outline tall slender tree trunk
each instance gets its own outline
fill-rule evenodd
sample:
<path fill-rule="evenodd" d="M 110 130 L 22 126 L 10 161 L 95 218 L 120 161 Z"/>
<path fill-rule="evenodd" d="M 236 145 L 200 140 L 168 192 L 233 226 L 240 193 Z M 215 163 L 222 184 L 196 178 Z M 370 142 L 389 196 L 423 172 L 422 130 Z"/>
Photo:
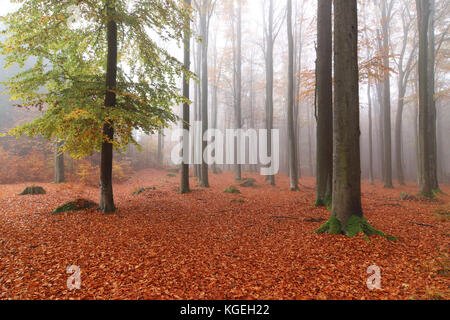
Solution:
<path fill-rule="evenodd" d="M 199 76 L 200 83 L 196 82 L 195 87 L 195 100 L 194 117 L 194 121 L 201 121 L 202 97 L 201 93 L 202 89 L 201 83 L 202 79 L 201 71 L 202 65 L 202 45 L 200 41 L 198 41 L 197 46 L 195 60 L 196 64 L 195 69 L 196 74 Z M 201 164 L 194 163 L 194 176 L 200 179 L 201 173 Z M 196 144 L 196 140 L 193 144 L 193 149 L 194 159 L 197 155 L 203 152 L 197 148 L 202 147 Z M 201 31 L 201 26 L 199 22 L 199 28 Z"/>
<path fill-rule="evenodd" d="M 312 178 L 314 175 L 313 159 L 312 134 L 312 128 L 311 130 L 312 125 L 311 123 L 312 121 L 311 110 L 308 110 L 311 108 L 307 108 L 307 120 L 308 124 L 307 128 L 308 132 L 308 160 L 309 174 Z"/>
<path fill-rule="evenodd" d="M 419 186 L 422 184 L 421 179 L 422 177 L 420 173 L 421 173 L 421 162 L 419 136 L 419 98 L 416 98 L 415 101 L 415 107 L 413 123 L 415 143 L 416 166 L 416 170 L 417 174 L 416 180 Z M 418 85 L 419 81 L 418 78 L 418 74 L 417 72 L 416 79 L 414 82 L 415 94 L 418 97 L 419 95 L 419 89 Z"/>
<path fill-rule="evenodd" d="M 368 106 L 368 119 L 369 125 L 368 123 L 369 129 L 368 127 L 369 134 L 368 132 L 369 140 L 369 178 L 370 184 L 374 184 L 373 160 L 373 133 L 372 112 L 372 107 L 371 86 L 371 82 L 369 78 L 368 87 L 367 85 Z"/>
<path fill-rule="evenodd" d="M 391 126 L 391 113 L 390 90 L 390 70 L 389 72 L 390 64 L 389 60 L 390 48 L 390 39 L 389 41 L 390 34 L 389 30 L 390 20 L 390 11 L 387 7 L 387 0 L 381 0 L 382 14 L 382 24 L 383 46 L 384 56 L 383 60 L 384 68 L 384 78 L 383 103 L 384 113 L 383 111 L 384 121 L 384 155 L 385 171 L 384 188 L 393 188 L 392 177 L 392 149 Z"/>
<path fill-rule="evenodd" d="M 202 125 L 202 158 L 200 183 L 202 187 L 209 187 L 208 170 L 208 165 L 204 156 L 203 156 L 205 151 L 207 147 L 207 141 L 203 139 L 204 136 L 208 129 L 208 55 L 208 22 L 207 15 L 209 0 L 203 0 L 203 5 L 200 14 L 201 33 L 203 42 L 202 49 L 202 77 L 201 81 L 202 85 L 201 99 L 202 103 L 201 109 Z"/>
<path fill-rule="evenodd" d="M 241 0 L 237 0 L 237 6 L 236 36 L 237 40 L 235 58 L 236 56 L 235 75 L 235 123 L 236 129 L 240 130 L 242 127 L 242 112 L 241 108 L 242 92 L 242 33 Z M 241 170 L 242 170 L 239 160 L 240 149 L 239 147 L 240 139 L 238 135 L 238 142 L 235 146 L 235 180 L 240 181 L 242 178 Z"/>
<path fill-rule="evenodd" d="M 376 85 L 377 96 L 378 108 L 378 124 L 379 128 L 378 132 L 379 144 L 379 159 L 381 175 L 381 179 L 384 183 L 385 179 L 386 173 L 385 167 L 386 167 L 385 163 L 385 159 L 384 152 L 385 154 L 384 139 L 384 119 L 383 96 L 383 92 L 382 85 L 379 81 Z"/>
<path fill-rule="evenodd" d="M 316 108 L 317 120 L 317 149 L 316 202 L 316 206 L 324 206 L 331 202 L 332 191 L 333 150 L 332 89 L 332 0 L 318 0 L 317 37 L 317 47 L 316 84 L 317 104 Z"/>
<path fill-rule="evenodd" d="M 396 166 L 398 182 L 401 185 L 405 185 L 404 173 L 403 168 L 402 132 L 402 127 L 403 121 L 402 123 L 404 104 L 405 88 L 401 85 L 399 85 L 398 102 L 397 112 L 396 117 L 395 134 L 396 156 Z M 399 77 L 400 79 L 400 74 Z"/>
<path fill-rule="evenodd" d="M 101 148 L 100 182 L 100 198 L 99 209 L 103 211 L 103 213 L 110 213 L 116 210 L 113 197 L 112 175 L 113 155 L 113 146 L 114 132 L 113 123 L 110 121 L 105 121 L 103 128 L 103 140 Z M 115 15 L 116 13 L 114 0 L 110 0 L 107 9 L 108 13 L 107 32 L 107 48 L 108 46 L 107 57 L 106 88 L 105 107 L 107 112 L 116 106 L 116 94 L 115 94 L 117 78 L 117 53 L 118 49 L 117 36 L 117 25 L 115 21 Z"/>
<path fill-rule="evenodd" d="M 439 190 L 439 186 L 437 172 L 437 124 L 435 94 L 435 29 L 435 0 L 428 0 L 430 11 L 428 33 L 428 83 L 429 115 L 429 132 L 428 134 L 430 150 L 429 159 L 431 186 L 433 190 Z"/>
<path fill-rule="evenodd" d="M 272 135 L 271 133 L 273 129 L 273 49 L 274 45 L 273 22 L 273 0 L 269 0 L 269 17 L 267 34 L 266 63 L 266 117 L 267 139 L 267 145 L 268 155 L 272 157 Z M 270 185 L 275 186 L 275 175 L 271 175 L 267 177 L 269 181 Z"/>
<path fill-rule="evenodd" d="M 157 152 L 157 156 L 158 166 L 163 166 L 163 140 L 164 138 L 162 129 L 158 131 L 158 139 Z"/>
<path fill-rule="evenodd" d="M 408 41 L 408 37 L 410 28 L 409 21 L 407 21 L 405 16 L 402 16 L 403 32 L 403 43 L 398 64 L 398 102 L 395 126 L 395 138 L 396 160 L 396 168 L 398 181 L 400 185 L 404 185 L 405 183 L 403 164 L 403 143 L 402 139 L 404 100 L 409 77 L 412 67 L 413 56 L 415 53 L 415 48 L 411 51 L 407 65 L 404 68 L 405 53 Z"/>
<path fill-rule="evenodd" d="M 295 113 L 294 117 L 295 123 L 295 130 L 297 156 L 296 154 L 297 161 L 297 170 L 298 178 L 301 178 L 302 173 L 301 170 L 301 133 L 300 112 L 300 96 L 299 96 L 301 84 L 302 57 L 303 49 L 302 35 L 303 29 L 303 22 L 304 10 L 302 6 L 302 13 L 300 16 L 300 20 L 298 32 L 297 43 L 297 47 L 296 72 L 297 74 L 296 79 L 295 102 Z"/>
<path fill-rule="evenodd" d="M 290 189 L 293 191 L 298 190 L 297 158 L 296 142 L 295 138 L 294 117 L 294 48 L 294 43 L 292 25 L 292 0 L 288 0 L 287 21 L 288 47 L 289 52 L 288 75 L 288 114 L 287 118 L 288 122 L 288 125 L 289 163 Z"/>
<path fill-rule="evenodd" d="M 55 158 L 55 173 L 54 182 L 57 184 L 66 182 L 65 181 L 65 172 L 64 157 L 64 153 L 60 152 L 60 148 L 62 147 L 63 143 L 62 141 L 57 141 L 55 144 L 55 150 L 54 154 Z"/>
<path fill-rule="evenodd" d="M 254 95 L 255 97 L 254 90 L 254 59 L 253 52 L 252 52 L 250 60 L 250 99 L 249 103 L 250 117 L 250 128 L 255 129 L 256 129 L 255 121 L 254 102 Z M 251 164 L 251 171 L 256 173 L 257 169 L 257 164 Z"/>
<path fill-rule="evenodd" d="M 180 191 L 182 194 L 190 192 L 189 177 L 189 132 L 190 128 L 189 124 L 190 120 L 190 116 L 189 103 L 186 101 L 183 105 L 182 109 L 182 113 L 183 141 L 183 159 L 181 169 L 181 186 Z M 184 66 L 186 70 L 190 70 L 190 25 L 190 20 L 191 19 L 187 18 L 185 23 L 184 40 Z M 189 79 L 185 72 L 183 75 L 183 95 L 188 101 L 190 96 L 190 90 Z M 191 6 L 191 0 L 184 0 L 186 6 L 189 7 Z"/>
<path fill-rule="evenodd" d="M 215 76 L 212 93 L 212 105 L 211 124 L 211 128 L 213 129 L 217 129 L 218 111 L 218 83 L 220 79 L 221 70 L 217 71 L 218 66 L 217 65 L 217 55 L 218 57 L 217 48 L 217 38 L 216 36 L 214 43 L 214 69 L 216 73 Z M 216 161 L 212 165 L 212 170 L 214 174 L 218 174 L 219 172 Z M 216 154 L 216 150 L 214 150 L 214 157 Z M 218 72 L 220 73 L 218 75 L 217 72 Z"/>

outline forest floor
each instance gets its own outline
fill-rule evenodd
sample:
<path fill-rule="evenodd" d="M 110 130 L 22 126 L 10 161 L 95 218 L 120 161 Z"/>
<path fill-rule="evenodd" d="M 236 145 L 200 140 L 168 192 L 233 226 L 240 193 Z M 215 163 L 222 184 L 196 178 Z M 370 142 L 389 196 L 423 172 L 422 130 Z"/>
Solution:
<path fill-rule="evenodd" d="M 244 188 L 234 182 L 233 173 L 210 174 L 211 189 L 200 188 L 195 178 L 190 181 L 194 191 L 183 196 L 179 192 L 179 175 L 162 170 L 146 170 L 138 173 L 127 183 L 115 186 L 115 200 L 119 211 L 110 215 L 103 215 L 94 209 L 68 213 L 52 214 L 52 209 L 80 197 L 98 202 L 98 189 L 75 184 L 39 184 L 47 190 L 47 195 L 17 196 L 27 184 L 0 185 L 0 299 L 449 299 L 449 224 L 450 196 L 440 195 L 438 200 L 400 200 L 400 193 L 418 194 L 418 188 L 412 184 L 394 189 L 383 189 L 380 183 L 373 186 L 363 182 L 363 208 L 368 221 L 378 229 L 399 238 L 395 243 L 379 236 L 372 236 L 369 243 L 362 235 L 352 238 L 336 235 L 318 235 L 312 232 L 330 216 L 326 209 L 312 207 L 315 199 L 314 178 L 301 178 L 300 192 L 288 191 L 289 181 L 283 174 L 277 177 L 278 187 L 269 187 L 261 175 L 244 174 L 256 180 L 256 186 Z M 69 264 L 79 266 L 81 271 L 81 289 L 69 291 L 67 284 Z M 365 282 L 371 275 L 366 270 L 374 264 L 381 269 L 381 289 L 369 290 Z M 223 191 L 232 185 L 238 186 L 241 194 L 228 194 Z M 137 195 L 131 193 L 143 187 L 156 187 Z M 444 185 L 443 191 L 450 194 L 450 186 Z"/>

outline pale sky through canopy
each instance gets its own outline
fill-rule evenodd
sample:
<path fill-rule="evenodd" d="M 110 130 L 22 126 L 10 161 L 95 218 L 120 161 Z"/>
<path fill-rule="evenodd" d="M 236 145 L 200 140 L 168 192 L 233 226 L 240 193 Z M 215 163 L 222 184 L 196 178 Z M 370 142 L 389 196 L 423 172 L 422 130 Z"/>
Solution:
<path fill-rule="evenodd" d="M 19 7 L 19 4 L 15 3 L 14 4 L 9 0 L 0 0 L 0 15 L 4 15 L 10 12 Z"/>

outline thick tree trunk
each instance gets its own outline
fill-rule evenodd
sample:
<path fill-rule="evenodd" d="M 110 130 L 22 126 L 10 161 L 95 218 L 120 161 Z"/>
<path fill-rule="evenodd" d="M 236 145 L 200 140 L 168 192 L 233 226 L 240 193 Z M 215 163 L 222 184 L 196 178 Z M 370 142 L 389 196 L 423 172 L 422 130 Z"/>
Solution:
<path fill-rule="evenodd" d="M 430 101 L 428 96 L 429 92 L 428 81 L 429 83 L 428 62 L 428 37 L 429 17 L 430 13 L 428 0 L 416 0 L 418 16 L 419 42 L 419 147 L 421 184 L 420 187 L 422 196 L 431 197 L 433 188 L 431 178 L 431 171 L 429 157 L 432 150 L 430 146 L 430 140 L 428 136 L 430 132 L 430 116 L 429 105 Z"/>
<path fill-rule="evenodd" d="M 113 125 L 110 121 L 106 121 L 103 127 L 103 141 L 101 149 L 100 186 L 101 190 L 99 208 L 104 213 L 110 213 L 116 211 L 113 198 L 112 173 L 113 155 L 113 147 L 112 142 L 114 138 L 114 132 Z M 112 90 L 116 90 L 117 74 L 117 53 L 118 49 L 117 38 L 117 25 L 114 19 L 115 12 L 114 2 L 110 1 L 108 8 L 107 37 L 107 47 L 108 45 L 107 60 L 106 85 L 107 90 L 105 100 L 105 105 L 107 112 L 116 105 L 116 93 Z"/>
<path fill-rule="evenodd" d="M 333 150 L 332 89 L 332 0 L 322 0 L 318 1 L 317 36 L 317 59 L 316 72 L 317 116 L 317 147 L 316 206 L 325 206 L 331 202 L 332 191 Z"/>
<path fill-rule="evenodd" d="M 181 186 L 180 191 L 182 194 L 190 192 L 189 177 L 189 128 L 190 117 L 189 102 L 184 102 L 182 109 L 183 125 L 182 123 L 183 131 L 183 160 L 181 168 Z M 186 70 L 190 70 L 190 21 L 188 18 L 186 22 L 184 34 L 184 66 Z M 185 73 L 183 76 L 183 95 L 188 101 L 190 96 L 190 90 L 189 80 Z M 191 0 L 184 0 L 185 4 L 190 7 L 191 4 Z"/>
<path fill-rule="evenodd" d="M 55 158 L 55 172 L 54 183 L 58 184 L 60 183 L 64 183 L 65 181 L 65 172 L 64 157 L 64 153 L 60 153 L 60 149 L 64 142 L 58 141 L 55 144 L 55 150 L 54 154 Z"/>
<path fill-rule="evenodd" d="M 335 47 L 334 58 L 335 87 L 333 127 L 334 136 L 333 179 L 332 213 L 340 223 L 342 233 L 346 232 L 347 222 L 353 216 L 362 217 L 361 193 L 360 146 L 359 109 L 359 79 L 357 45 L 358 35 L 357 12 L 357 0 L 347 0 L 334 2 L 335 10 L 334 43 Z"/>

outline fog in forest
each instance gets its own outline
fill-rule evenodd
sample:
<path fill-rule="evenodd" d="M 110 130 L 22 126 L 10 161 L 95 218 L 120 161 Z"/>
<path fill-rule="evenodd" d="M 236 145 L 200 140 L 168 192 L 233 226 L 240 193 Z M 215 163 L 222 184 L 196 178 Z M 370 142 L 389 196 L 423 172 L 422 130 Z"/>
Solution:
<path fill-rule="evenodd" d="M 450 214 L 450 1 L 442 0 L 83 0 L 0 0 L 0 271 L 0 299 L 120 299 L 173 300 L 384 299 L 449 299 L 448 223 Z M 208 312 L 208 318 L 223 311 L 189 305 L 169 310 L 168 319 Z"/>
<path fill-rule="evenodd" d="M 363 179 L 369 179 L 372 171 L 373 179 L 384 180 L 385 166 L 391 167 L 394 184 L 398 182 L 399 170 L 404 171 L 402 180 L 413 181 L 418 180 L 418 78 L 417 74 L 418 36 L 414 1 L 394 1 L 383 13 L 380 1 L 359 1 L 359 39 L 358 46 L 360 78 L 361 166 Z M 255 129 L 267 129 L 267 82 L 269 1 L 243 1 L 241 12 L 241 73 L 237 75 L 237 11 L 232 1 L 215 1 L 208 9 L 208 103 L 209 128 L 216 128 L 223 131 L 230 128 Z M 293 4 L 294 71 L 295 80 L 294 119 L 299 176 L 314 176 L 316 172 L 316 119 L 317 115 L 315 83 L 316 39 L 316 1 L 296 0 Z M 449 91 L 449 2 L 437 0 L 434 12 L 436 130 L 437 134 L 438 178 L 442 183 L 450 181 L 450 142 L 447 138 L 450 132 Z M 9 183 L 53 179 L 54 142 L 38 138 L 32 140 L 25 138 L 1 137 L 0 142 L 0 183 Z M 273 24 L 271 33 L 273 38 L 273 128 L 280 131 L 280 174 L 289 174 L 288 147 L 288 42 L 286 30 L 286 1 L 274 1 L 273 6 Z M 134 132 L 143 149 L 140 153 L 135 146 L 130 146 L 126 152 L 115 155 L 116 178 L 123 181 L 134 171 L 147 167 L 172 165 L 171 152 L 177 142 L 172 140 L 173 128 L 179 127 L 181 123 L 173 123 L 170 127 L 150 136 Z M 192 82 L 190 92 L 190 120 L 201 120 L 202 41 L 195 41 L 203 35 L 198 16 L 194 11 L 192 27 L 195 36 L 191 42 L 191 70 L 199 76 L 198 82 Z M 21 103 L 13 100 L 7 94 L 1 96 L 0 127 L 3 133 L 38 116 L 40 112 L 36 109 L 26 110 L 13 106 Z M 96 184 L 95 172 L 99 159 L 96 152 L 92 157 L 76 160 L 65 155 L 68 180 L 93 179 Z M 2 70 L 1 81 L 14 76 L 19 70 L 17 65 Z M 178 45 L 164 44 L 181 61 L 184 49 Z M 236 120 L 238 81 L 240 88 L 240 120 Z M 384 74 L 389 69 L 390 92 L 386 93 Z M 181 117 L 181 105 L 173 105 L 173 111 Z M 257 170 L 256 165 L 243 165 L 244 170 Z M 221 170 L 233 170 L 233 165 L 220 165 Z M 391 153 L 391 163 L 386 163 L 386 152 Z M 33 66 L 33 61 L 28 61 L 22 70 Z M 2 6 L 3 14 L 13 6 Z M 390 115 L 387 123 L 384 115 L 386 109 Z M 388 22 L 387 31 L 383 26 L 382 21 Z M 390 139 L 385 133 L 390 129 Z"/>

